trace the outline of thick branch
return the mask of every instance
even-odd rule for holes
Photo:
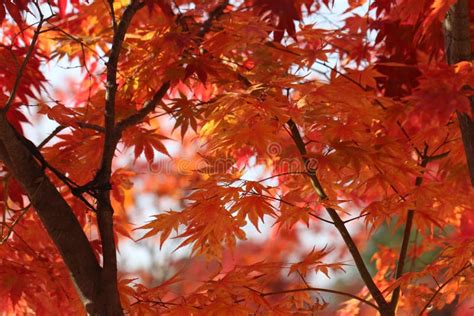
[[[325,207],[336,228],[339,232],[353,258],[357,268],[370,293],[378,305],[381,313],[388,308],[388,304],[379,289],[374,282],[363,260],[357,247],[339,215],[337,214],[336,210],[330,207]],[[304,163],[307,173],[310,178],[313,187],[317,194],[321,200],[327,200],[328,198],[316,174],[314,169],[312,169],[308,158],[305,144],[295,123],[290,119],[287,123],[290,129],[292,137],[300,153]]]
[[[71,274],[73,282],[76,286],[86,308],[93,308],[101,270],[88,240],[70,207],[44,172],[42,167],[29,151],[16,132],[8,122],[4,115],[0,115],[0,158],[15,178],[23,187],[49,235],[58,248]]]
[[[48,140],[50,136],[54,137],[55,133],[61,132],[59,127],[42,142],[36,147],[31,141],[24,137],[20,135],[17,136],[23,143],[35,159],[37,159],[41,165],[43,169],[47,168],[60,180],[68,187],[75,196],[79,199],[91,210],[95,212],[95,208],[81,195],[84,193],[77,190],[79,188],[78,184],[73,181],[64,174],[48,163],[43,156],[40,151],[40,150]]]

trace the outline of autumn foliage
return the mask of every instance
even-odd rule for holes
[[[0,209],[1,231],[0,258],[0,310],[2,314],[73,315],[267,315],[310,314],[333,315],[428,315],[431,310],[456,310],[459,316],[472,314],[474,287],[474,198],[469,169],[474,140],[473,107],[474,67],[470,60],[470,0],[409,0],[340,1],[324,0],[130,0],[85,1],[0,0]],[[129,269],[117,260],[128,255],[121,246],[130,242],[147,245],[167,263],[154,263],[150,269]],[[172,257],[167,248],[185,255]]]

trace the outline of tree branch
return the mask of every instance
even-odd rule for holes
[[[458,0],[449,10],[443,24],[445,34],[445,51],[448,64],[455,64],[461,61],[471,61],[471,46],[470,21],[469,0]]]
[[[108,181],[111,171],[111,165],[116,146],[121,136],[115,132],[115,100],[118,87],[117,80],[118,63],[121,49],[126,33],[134,15],[138,10],[144,6],[144,3],[137,0],[132,0],[131,4],[126,8],[114,33],[112,45],[107,63],[107,71],[105,105],[105,133],[104,148],[101,167],[95,178],[100,181],[100,183]]]
[[[112,20],[112,24],[114,33],[117,32],[117,23],[115,15],[115,12],[113,4],[114,0],[107,0],[109,6],[111,18]]]
[[[27,52],[15,78],[15,81],[12,90],[8,99],[5,105],[1,111],[5,113],[9,110],[13,103],[16,96],[17,91],[20,85],[25,70],[33,53],[40,34],[43,23],[52,17],[44,18],[42,12],[37,4],[35,4],[38,9],[39,15],[39,21],[36,29],[33,35],[33,37],[29,46]]]
[[[132,0],[131,4],[126,8],[114,32],[111,49],[107,63],[106,97],[105,104],[105,133],[101,166],[91,183],[85,186],[97,189],[97,220],[103,248],[103,267],[101,275],[101,281],[100,296],[111,306],[103,308],[107,313],[122,314],[117,287],[117,268],[116,249],[114,237],[113,218],[113,209],[110,196],[110,181],[114,154],[118,143],[124,130],[131,125],[137,124],[144,120],[148,114],[152,112],[167,92],[170,86],[170,81],[165,82],[149,101],[145,103],[141,110],[118,123],[115,122],[115,101],[118,88],[117,81],[118,63],[121,49],[126,33],[135,13],[145,5],[137,0]],[[211,13],[209,19],[214,19],[219,15]],[[210,29],[209,25],[206,32]]]
[[[159,89],[150,100],[145,103],[142,109],[140,109],[137,113],[133,114],[119,122],[116,127],[117,132],[120,133],[124,131],[127,128],[141,122],[145,119],[147,115],[151,113],[162,99],[168,90],[170,86],[170,81],[166,81]]]
[[[96,298],[96,294],[101,269],[87,238],[82,229],[80,224],[74,215],[70,207],[44,172],[44,168],[35,159],[12,126],[8,122],[3,112],[0,116],[0,158],[14,177],[23,187],[49,235],[57,247],[72,276],[72,280],[76,287],[87,310],[92,312]]]
[[[2,234],[0,242],[0,245],[4,244],[9,238],[14,230],[15,226],[19,223],[22,218],[28,211],[31,207],[31,204],[28,204],[28,205],[17,211],[20,211],[20,215],[10,224],[8,224],[5,222],[1,223],[7,227],[7,231],[6,234],[3,234],[3,226],[2,229]],[[6,205],[7,210],[9,206]],[[5,200],[5,204],[8,204],[6,202]]]
[[[350,234],[344,224],[344,223],[337,213],[336,210],[330,207],[326,207],[326,209],[334,224],[334,225],[339,232],[353,258],[357,268],[370,293],[378,305],[381,314],[388,311],[388,304],[381,292],[374,282],[361,256],[359,251]],[[327,200],[328,198],[316,174],[314,169],[311,168],[311,165],[307,155],[306,147],[298,129],[294,121],[290,119],[287,123],[290,129],[292,138],[296,145],[304,163],[307,173],[310,178],[313,188],[321,200]]]
[[[80,127],[82,128],[94,130],[100,133],[105,133],[105,128],[101,126],[94,124],[83,122],[77,121],[76,124]]]
[[[67,127],[61,125],[57,127],[37,146],[37,148],[38,150],[45,146],[45,145],[59,133]]]
[[[33,157],[37,159],[41,165],[43,169],[48,169],[60,180],[70,189],[72,193],[92,211],[96,212],[96,210],[82,195],[83,191],[78,190],[79,185],[73,181],[54,167],[48,163],[41,153],[39,149],[49,140],[50,136],[54,138],[54,135],[60,131],[59,126],[37,147],[28,139],[20,135],[17,136],[23,143],[29,151]]]
[[[396,272],[395,279],[399,278],[403,275],[405,262],[406,260],[409,244],[410,237],[413,224],[414,216],[414,210],[410,209],[407,213],[407,217],[402,242],[402,244],[399,255]],[[395,310],[397,306],[400,295],[400,285],[394,289],[392,297],[390,304],[393,310]],[[422,160],[419,166],[424,169],[427,165],[429,161],[427,154],[427,148],[426,146],[422,156]],[[423,178],[423,174],[422,174],[416,178],[415,182],[415,186],[418,187],[422,184]]]
[[[424,306],[420,312],[419,315],[422,316],[424,312],[431,304],[435,298],[445,286],[446,286],[457,277],[464,271],[469,268],[473,266],[472,265],[469,261],[468,263],[451,277],[438,287],[438,289],[434,292],[432,296]]]
[[[136,113],[124,119],[118,123],[116,129],[118,133],[120,133],[129,127],[139,123],[143,121],[148,114],[152,113],[158,104],[162,99],[168,90],[171,82],[167,81],[158,89],[152,98],[144,104],[143,108]],[[202,24],[197,36],[199,40],[199,44],[203,40],[205,35],[211,30],[213,21],[217,20],[223,13],[228,4],[228,0],[224,0],[211,11],[207,20]]]
[[[127,31],[132,20],[137,11],[144,7],[144,3],[137,0],[132,0],[123,13],[118,25],[114,26],[114,34],[107,64],[105,107],[105,132],[101,165],[92,182],[97,186],[97,219],[103,252],[103,263],[100,278],[99,298],[104,302],[104,306],[101,306],[101,312],[108,315],[123,315],[118,292],[117,281],[117,259],[114,233],[113,216],[114,211],[111,204],[110,191],[110,181],[112,169],[112,163],[116,147],[121,137],[121,133],[116,131],[115,124],[115,110],[116,96],[118,87],[117,80],[118,65],[120,53]]]
[[[299,292],[310,291],[323,292],[335,294],[349,297],[355,299],[372,307],[378,310],[378,306],[371,302],[367,300],[357,296],[350,293],[335,290],[323,288],[307,287],[303,288],[291,289],[286,290],[269,292],[261,292],[251,288],[247,288],[257,293],[262,297],[269,296],[285,294]]]

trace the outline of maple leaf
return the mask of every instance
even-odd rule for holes
[[[29,121],[27,117],[20,111],[18,107],[13,107],[15,108],[10,109],[6,116],[8,118],[7,119],[18,132],[23,135],[24,133],[22,125],[22,123],[29,123]]]
[[[301,275],[305,277],[309,270],[313,270],[317,273],[319,271],[323,272],[329,279],[329,269],[336,270],[334,271],[340,270],[345,271],[342,263],[336,263],[326,264],[321,261],[324,258],[329,254],[325,246],[323,249],[316,251],[314,246],[310,253],[301,261],[290,266],[288,274],[289,275],[296,272],[300,273]]]
[[[442,122],[447,122],[452,112],[457,110],[461,112],[470,113],[470,106],[468,100],[462,91],[464,86],[471,81],[472,71],[472,67],[465,63],[454,68],[446,66],[441,66],[437,69],[425,69],[422,76],[418,79],[420,83],[412,95],[406,98],[416,103],[417,109],[421,112],[420,115],[427,113],[431,118],[435,117]]]
[[[134,155],[136,160],[143,152],[146,159],[151,164],[154,160],[155,154],[155,150],[169,157],[171,157],[162,141],[170,138],[157,133],[156,134],[156,130],[151,130],[140,128],[129,128],[125,133],[123,140],[127,148],[128,147],[134,146]]]
[[[172,99],[170,105],[164,105],[165,110],[176,118],[176,121],[173,130],[177,129],[179,126],[181,129],[181,138],[183,139],[190,126],[197,133],[197,121],[200,116],[200,114],[196,107],[191,100],[188,100],[184,94],[180,93],[180,98]]]
[[[264,186],[257,182],[251,181],[246,181],[246,189],[241,196],[237,201],[232,207],[230,211],[233,213],[237,213],[236,218],[240,221],[244,221],[248,215],[250,221],[255,227],[259,232],[258,224],[259,220],[264,221],[264,216],[267,215],[274,217],[277,216],[271,204],[266,200],[264,193],[269,191]]]
[[[289,229],[293,228],[294,225],[301,221],[309,228],[309,224],[310,214],[313,211],[309,208],[303,208],[291,206],[282,206],[280,209],[280,214],[277,219],[274,225],[279,225],[279,228],[282,227]]]
[[[349,0],[349,3],[350,9],[353,9],[360,6],[364,5],[366,2],[366,0]]]
[[[137,278],[133,279],[123,279],[119,280],[118,284],[118,288],[120,295],[121,302],[124,304],[124,308],[129,309],[131,305],[131,300],[129,299],[135,295],[135,291],[131,285],[131,283],[138,279],[135,279]]]
[[[347,74],[349,77],[354,78],[354,80],[366,88],[376,88],[377,82],[380,78],[384,77],[381,73],[374,68],[368,67],[361,71],[355,71],[349,70]]]
[[[238,202],[232,207],[231,212],[237,212],[237,218],[240,220],[245,220],[247,216],[251,222],[259,232],[258,223],[260,219],[263,223],[265,215],[275,216],[276,214],[273,209],[271,205],[261,197],[257,196],[245,196],[240,198]]]
[[[183,281],[181,275],[181,271],[179,271],[172,276],[167,278],[158,285],[153,287],[148,287],[141,284],[136,284],[135,286],[133,298],[138,299],[140,301],[147,301],[162,300],[168,294],[171,289],[170,288],[174,286]]]
[[[143,239],[160,234],[160,249],[173,231],[177,233],[180,225],[183,221],[182,216],[180,212],[172,211],[168,211],[168,212],[154,216],[154,219],[148,223],[136,229],[150,229],[144,236],[139,239]]]
[[[262,15],[269,11],[271,13],[271,17],[275,18],[276,22],[275,22],[276,29],[274,32],[274,41],[279,42],[282,40],[285,30],[290,36],[295,37],[295,29],[294,20],[301,20],[301,12],[299,7],[291,0],[280,0],[276,1],[268,0],[255,0],[255,6],[260,9]]]
[[[133,182],[129,179],[136,175],[133,171],[125,170],[127,169],[116,169],[111,178],[112,188],[112,193],[115,199],[121,203],[124,203],[125,197],[125,191],[130,190],[133,186]]]
[[[17,65],[19,65],[25,60],[28,51],[26,47],[18,47],[15,45],[11,47],[5,46],[0,46],[0,84],[10,90],[17,84],[16,99],[12,101],[20,101],[24,104],[29,104],[29,99],[38,100],[38,93],[44,91],[46,79],[44,75],[40,70],[40,59],[38,51],[33,51],[27,60],[28,61],[22,73],[21,80],[22,81],[16,82],[18,71]],[[25,41],[27,41],[30,35],[25,35]],[[0,98],[6,97],[2,91]],[[1,105],[3,107],[5,103],[3,101]]]
[[[169,17],[173,17],[174,15],[174,13],[170,2],[165,0],[147,0],[146,3],[147,6],[151,15],[153,7],[156,5],[158,6],[165,15]]]
[[[195,207],[187,224],[188,228],[184,232],[177,236],[179,238],[184,238],[184,240],[177,248],[181,248],[189,244],[193,244],[193,253],[200,253],[208,255],[212,257],[222,257],[222,246],[224,245],[229,248],[234,248],[238,239],[245,240],[246,238],[245,232],[241,229],[243,222],[237,218],[232,217],[227,210],[225,210],[219,202],[215,201],[210,203],[206,203],[206,208],[211,207],[212,212],[207,212],[201,207]]]
[[[42,106],[39,111],[39,113],[47,115],[48,118],[57,122],[62,125],[71,126],[77,126],[77,117],[78,113],[62,104],[58,104],[52,107],[47,106],[46,104],[42,104]]]

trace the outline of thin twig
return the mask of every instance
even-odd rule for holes
[[[286,172],[278,174],[273,175],[257,181],[258,182],[262,182],[275,178],[288,175],[306,175],[306,172],[302,171],[300,172],[296,172],[297,171],[293,172]]]
[[[369,216],[369,213],[366,213],[362,214],[358,216],[354,217],[344,221],[342,222],[345,224],[353,221],[367,216],[368,214]]]
[[[311,212],[308,214],[311,215],[313,217],[326,223],[334,225],[334,222],[323,218]]]
[[[258,192],[248,192],[248,194],[256,195],[261,197],[264,198],[280,202],[281,203],[286,204],[293,207],[297,207],[298,206],[281,198],[279,198],[262,194],[256,193]],[[329,224],[333,224],[335,223],[331,221],[323,218],[312,212],[309,212],[308,214],[317,219]],[[271,207],[273,206],[271,205],[270,205]]]
[[[198,37],[202,39],[211,29],[214,20],[215,20],[223,14],[225,9],[228,5],[229,0],[223,0],[211,13],[210,11],[209,17],[202,25],[201,29],[198,33]]]
[[[132,126],[141,122],[145,119],[147,115],[151,113],[162,99],[168,90],[170,86],[170,82],[168,81],[163,84],[158,91],[154,94],[153,98],[145,103],[144,107],[137,112],[138,113],[133,114],[128,117],[117,123],[117,129],[118,133],[123,131],[130,126]]]
[[[110,13],[112,21],[112,27],[113,25],[114,34],[117,30],[117,23],[115,15],[115,12],[113,4],[114,0],[107,0],[108,6],[109,4]]]
[[[63,126],[61,125],[57,127],[37,146],[38,150],[39,150],[43,147],[53,138],[60,132],[66,128],[66,126]]]
[[[293,293],[309,291],[322,292],[330,293],[349,297],[359,301],[368,305],[372,307],[377,310],[379,310],[378,306],[371,302],[367,300],[357,296],[350,293],[330,289],[322,288],[310,287],[291,289],[278,291],[268,292],[261,292],[251,288],[247,287],[248,289],[253,291],[257,293],[262,297],[269,296],[286,294]],[[236,302],[239,303],[246,299],[241,299]]]
[[[94,124],[83,122],[78,121],[76,122],[75,122],[78,126],[82,128],[89,129],[96,131],[100,133],[105,133],[105,128],[101,126]]]
[[[307,288],[310,288],[311,287],[304,277],[299,270],[296,270],[296,271],[300,277]]]
[[[13,103],[16,96],[17,92],[22,80],[24,72],[31,58],[33,53],[40,34],[43,23],[53,17],[44,18],[43,14],[38,4],[35,1],[34,3],[37,8],[39,12],[39,17],[40,19],[26,54],[24,59],[17,73],[13,87],[9,97],[5,105],[1,111],[5,113],[9,110]]]
[[[8,225],[10,224],[5,223],[3,224],[7,227],[7,231],[5,235],[3,236],[2,234],[2,238],[0,241],[0,245],[5,243],[9,238],[13,232],[14,228],[20,221],[27,212],[31,207],[31,204],[28,204],[28,205],[21,209],[21,212],[19,216],[14,220],[12,224]]]
[[[424,306],[420,312],[419,315],[422,316],[425,310],[430,306],[433,301],[443,288],[447,285],[457,277],[465,270],[471,267],[472,265],[469,261],[465,266],[458,271],[451,277],[448,279],[442,284],[438,288],[433,294],[426,304]]]

